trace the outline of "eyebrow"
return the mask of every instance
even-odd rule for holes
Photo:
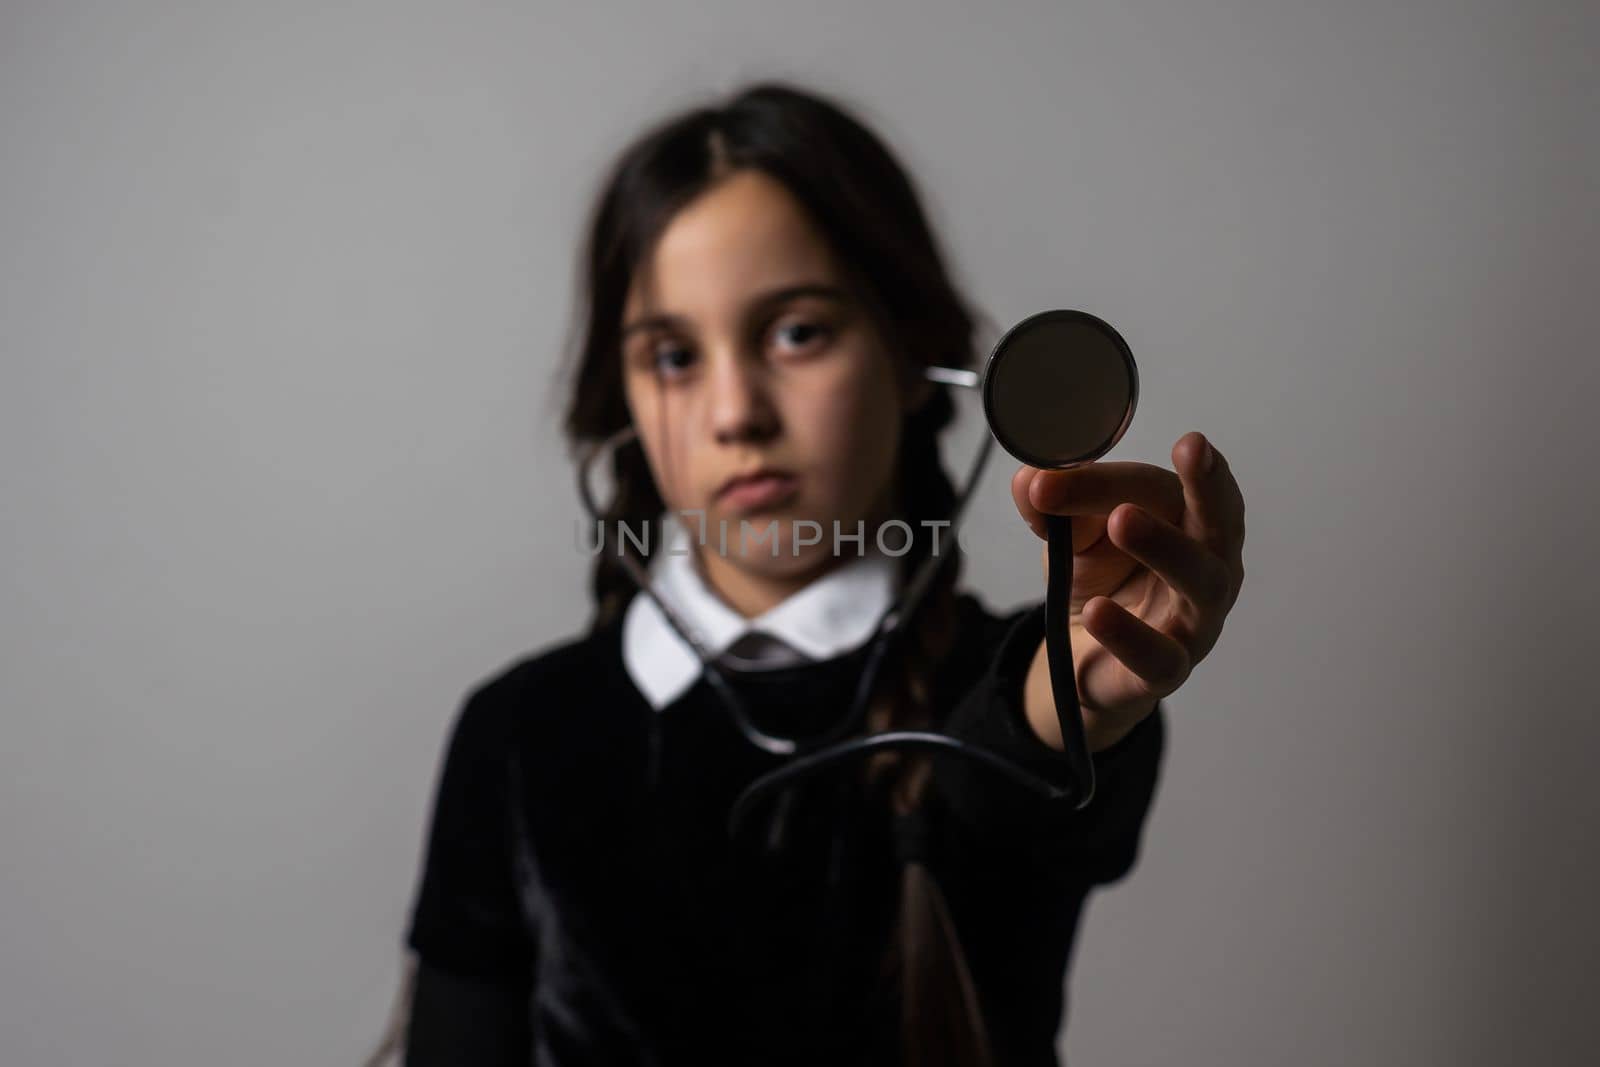
[[[780,288],[761,294],[750,301],[745,310],[744,316],[747,322],[775,306],[800,297],[815,297],[842,303],[848,302],[850,298],[846,291],[835,285],[823,283],[801,283]],[[641,317],[624,326],[619,339],[624,340],[637,332],[654,328],[680,326],[685,322],[681,316],[669,313],[657,313]]]

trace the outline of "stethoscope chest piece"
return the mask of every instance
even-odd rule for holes
[[[985,365],[981,384],[986,419],[996,439],[1007,452],[1026,464],[1045,469],[1060,469],[1091,461],[1107,453],[1121,438],[1131,422],[1138,399],[1138,373],[1132,353],[1120,334],[1105,321],[1083,311],[1052,310],[1035,314],[1014,325],[998,340]]]

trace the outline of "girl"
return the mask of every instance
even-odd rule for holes
[[[1000,615],[958,587],[960,550],[940,529],[956,499],[937,447],[953,403],[920,369],[974,364],[976,322],[951,280],[912,183],[882,142],[833,101],[770,82],[658,124],[622,153],[597,199],[586,240],[581,332],[565,428],[575,447],[637,429],[611,460],[613,495],[592,560],[593,616],[585,632],[506,665],[465,697],[448,744],[407,944],[417,954],[408,1016],[400,1023],[408,1064],[1053,1064],[1069,955],[1086,893],[1132,868],[1162,757],[1165,697],[1213,645],[1242,582],[1243,502],[1226,463],[1198,433],[1174,446],[1176,473],[1140,463],[1095,463],[1066,473],[1019,468],[1011,486],[1020,515],[1043,538],[1045,512],[1077,515],[1072,638],[1098,793],[1081,811],[1044,802],[968,762],[893,751],[801,783],[758,813],[756,832],[730,839],[727,812],[746,784],[784,761],[747,743],[700,674],[699,662],[618,563],[625,551],[650,568],[655,587],[734,668],[727,672],[760,728],[797,738],[822,732],[849,708],[873,625],[910,574],[933,553],[945,558],[872,689],[868,728],[939,728],[1060,781],[1065,771],[1043,643],[1043,601]],[[697,515],[664,546],[647,535],[662,515]]]

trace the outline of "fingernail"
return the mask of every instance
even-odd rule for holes
[[[1208,473],[1213,469],[1215,460],[1215,452],[1208,438],[1203,437],[1204,447],[1204,452],[1202,457],[1200,466],[1203,473]]]

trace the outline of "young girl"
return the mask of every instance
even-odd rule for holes
[[[753,813],[754,831],[730,837],[729,808],[749,783],[785,760],[749,744],[702,675],[698,659],[618,563],[620,551],[638,556],[659,592],[731,666],[726,672],[761,730],[791,737],[817,736],[847,712],[877,618],[930,553],[945,558],[872,689],[866,728],[939,728],[1059,782],[1067,774],[1043,648],[1043,601],[1000,615],[957,586],[962,558],[946,527],[956,496],[937,447],[953,401],[921,368],[975,364],[975,319],[952,283],[911,181],[881,141],[834,103],[790,86],[763,83],[651,128],[616,161],[592,214],[583,264],[586,297],[566,429],[575,447],[636,429],[609,461],[613,495],[591,557],[594,616],[585,632],[512,663],[477,685],[463,702],[448,745],[408,941],[417,959],[404,1045],[408,1064],[1053,1064],[1069,958],[1086,893],[1131,869],[1158,774],[1167,696],[1214,643],[1242,580],[1243,501],[1225,463],[1197,433],[1174,446],[1176,473],[1140,463],[1095,463],[1066,473],[1018,469],[1012,487],[1019,513],[1042,538],[1044,512],[1077,515],[1072,640],[1098,792],[1082,810],[1041,800],[981,766],[948,756],[888,751],[801,782]],[[695,514],[666,545],[651,537],[663,515]]]

